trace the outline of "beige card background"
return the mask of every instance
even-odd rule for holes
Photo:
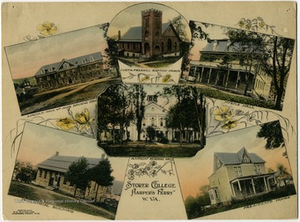
[[[62,33],[95,25],[111,21],[115,15],[125,8],[134,4],[130,2],[112,2],[108,3],[100,2],[92,3],[6,3],[2,4],[2,91],[3,110],[2,125],[3,123],[2,135],[3,139],[9,135],[11,130],[16,127],[16,122],[20,119],[26,119],[26,116],[21,117],[9,69],[7,59],[3,47],[24,42],[23,38],[28,35],[36,36],[38,33],[35,27],[45,21],[50,21],[58,25],[58,33]],[[290,38],[296,39],[296,2],[183,2],[161,2],[164,4],[173,8],[183,15],[188,21],[192,20],[205,22],[227,26],[237,27],[237,22],[242,18],[248,18],[252,19],[260,16],[268,23],[276,26],[275,30],[280,35]],[[245,210],[241,209],[230,211],[220,214],[212,215],[207,218],[230,219],[228,218],[243,219],[297,218],[297,201],[295,197],[289,199]],[[16,152],[11,156],[10,143],[3,142],[2,173],[3,177],[2,181],[3,185],[3,210],[4,218],[13,219],[22,219],[22,217],[14,218],[10,215],[11,209],[16,207],[16,203],[14,203],[14,198],[6,195],[8,190],[16,156]],[[278,113],[288,118],[296,128],[296,50],[294,50],[293,61],[288,83],[283,111]],[[52,209],[45,209],[41,206],[35,205],[29,205],[32,209],[42,213],[37,217],[25,217],[28,219],[101,219],[89,215],[85,215],[81,213],[65,214],[65,212]],[[290,137],[286,144],[296,188],[297,188],[297,148],[296,144],[297,132]],[[160,219],[159,214],[156,219]]]

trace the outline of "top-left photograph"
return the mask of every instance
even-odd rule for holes
[[[19,104],[21,115],[29,114],[89,100],[94,99],[110,85],[121,81],[115,68],[109,64],[110,57],[106,39],[106,34],[108,23],[104,23],[99,25],[64,33],[29,41],[22,43],[5,47],[6,56],[8,61],[17,99]]]

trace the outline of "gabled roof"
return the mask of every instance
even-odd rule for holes
[[[244,155],[247,155],[252,163],[265,163],[265,161],[264,160],[254,153],[248,153],[246,149],[243,147],[241,150],[236,153],[215,153],[215,156],[225,165],[238,164],[242,164]]]
[[[215,40],[210,40],[207,44],[200,52],[203,53],[238,53],[236,52],[242,53],[246,53],[244,54],[250,53],[254,53],[251,51],[255,49],[255,46],[251,47],[248,46],[248,47],[243,46],[237,42],[233,43],[228,39],[213,39]]]
[[[52,68],[54,70],[51,72],[58,71],[61,66],[64,62],[67,62],[74,65],[74,66],[78,66],[84,64],[85,64],[84,61],[88,61],[85,63],[90,63],[91,61],[92,63],[91,58],[93,58],[93,61],[100,61],[103,59],[102,54],[101,52],[97,52],[89,54],[86,55],[73,58],[69,59],[63,59],[59,62],[54,63],[42,66],[34,76],[43,75],[42,70],[46,70],[45,69],[49,70],[49,68]],[[50,73],[49,71],[48,73]]]
[[[132,27],[123,35],[119,41],[122,42],[122,41],[129,42],[141,42],[142,40],[142,27],[140,26],[135,26],[137,27]]]
[[[172,23],[167,22],[169,23],[163,23],[162,26],[162,34],[164,34],[164,33],[171,24]]]
[[[58,172],[65,173],[68,171],[69,167],[72,163],[77,161],[80,157],[66,156],[55,155],[38,164],[37,167],[39,168],[56,171]],[[91,168],[97,165],[103,158],[86,158],[89,164],[89,168]]]
[[[129,28],[127,32],[123,35],[119,41],[120,42],[141,42],[142,40],[142,27],[140,26],[137,26]],[[171,24],[171,23],[167,22],[169,23],[163,23],[162,26],[162,36],[163,34]],[[176,35],[178,34],[175,31]]]
[[[161,106],[155,102],[150,102],[146,105],[145,106],[145,110],[149,108],[153,105],[161,110],[165,112],[168,111],[167,109]]]

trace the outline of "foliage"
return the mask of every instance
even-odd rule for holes
[[[97,188],[96,192],[95,201],[97,201],[97,197],[99,186],[106,187],[113,185],[113,182],[114,178],[111,174],[113,171],[111,167],[110,161],[107,159],[103,159],[105,160],[100,160],[98,164],[94,167],[91,170],[91,180],[95,181],[97,184]]]
[[[182,145],[183,139],[183,134],[185,130],[193,129],[194,132],[199,132],[201,147],[204,147],[205,141],[204,133],[205,123],[205,102],[202,95],[199,90],[194,87],[171,86],[173,87],[165,87],[162,95],[168,99],[172,96],[175,96],[177,100],[177,103],[171,107],[167,115],[167,123],[168,127],[179,130],[180,134],[180,145]]]
[[[272,122],[266,123],[262,125],[260,130],[257,134],[257,137],[261,138],[265,138],[266,140],[265,148],[268,149],[272,149],[284,146],[284,141],[283,136],[281,130],[280,122],[278,121],[276,121]]]
[[[275,90],[274,95],[276,97],[275,108],[280,110],[283,97],[286,85],[286,81],[290,70],[291,64],[294,45],[294,40],[277,36],[275,36],[260,34],[248,31],[249,30],[257,31],[263,29],[267,31],[271,29],[272,35],[275,31],[274,30],[275,26],[267,25],[262,18],[259,17],[251,20],[243,18],[239,21],[239,26],[246,29],[246,30],[229,29],[227,33],[231,41],[240,44],[249,50],[255,49],[256,53],[256,57],[267,74],[271,76],[273,79],[272,83]]]
[[[72,163],[69,167],[68,171],[66,172],[65,177],[69,182],[75,184],[76,186],[74,192],[74,197],[76,196],[76,192],[78,188],[82,190],[85,190],[88,185],[90,181],[90,177],[89,164],[86,158],[84,157],[82,157],[77,160],[77,161]]]
[[[24,182],[29,183],[36,178],[37,170],[33,168],[33,167],[30,163],[26,163],[22,162],[21,163],[17,161],[15,165],[15,172],[17,172],[16,177],[16,179]]]
[[[148,126],[146,129],[147,136],[149,139],[151,143],[155,138],[155,130],[152,126]]]
[[[142,121],[144,117],[145,110],[145,106],[144,102],[146,95],[146,91],[145,93],[143,85],[136,84],[132,86],[133,91],[132,95],[134,106],[135,106],[135,110],[136,126],[138,134],[138,141],[142,140],[141,139],[140,137],[142,132]]]
[[[199,217],[203,214],[205,210],[205,206],[211,205],[210,204],[210,200],[208,191],[209,187],[209,185],[205,185],[200,187],[200,192],[196,197],[188,196],[184,201],[188,218],[191,219]]]
[[[110,86],[98,99],[98,117],[99,115],[98,124],[98,130],[100,133],[109,130],[109,126],[113,127],[112,128],[112,142],[115,143],[120,141],[123,142],[124,134],[124,127],[129,127],[130,121],[134,118],[132,109],[128,109],[131,105],[130,95],[128,92],[128,88],[124,85],[119,84],[115,84]],[[115,130],[116,126],[120,126],[120,131],[118,134]]]

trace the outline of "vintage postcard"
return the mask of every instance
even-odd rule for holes
[[[93,139],[84,137],[54,129],[30,123],[25,123],[24,131],[16,159],[8,194],[14,198],[15,207],[10,208],[11,218],[18,219],[25,215],[34,220],[36,214],[45,219],[38,210],[33,210],[36,205],[43,206],[46,208],[56,209],[63,211],[67,214],[67,218],[71,219],[74,212],[79,212],[89,215],[110,219],[114,219],[120,198],[123,182],[125,175],[125,168],[128,161],[125,157],[112,160],[102,150],[98,148]],[[27,205],[32,206],[27,211]],[[32,134],[36,136],[32,141]]]
[[[240,208],[247,210],[251,208],[255,209],[262,205],[266,205],[290,199],[297,202],[295,183],[283,137],[279,120],[260,125],[218,136],[208,138],[206,147],[190,160],[176,160],[176,164],[178,171],[178,175],[181,183],[187,215],[189,219],[201,217],[205,217],[209,215]],[[262,216],[252,219],[265,219],[268,217]],[[199,168],[204,169],[199,172]]]
[[[206,110],[205,99],[199,90],[195,87],[159,85],[140,85],[136,84],[130,85],[112,85],[103,93],[98,97],[98,124],[97,128],[98,144],[108,155],[115,156],[154,156],[177,157],[190,157],[195,155],[199,150],[204,148],[205,144],[205,132]]]
[[[112,82],[118,82],[117,73],[115,67],[109,67],[106,57],[106,53],[107,45],[105,37],[106,31],[108,24],[104,24],[57,35],[48,37],[47,29],[55,33],[57,28],[55,24],[45,22],[38,27],[44,29],[36,39],[23,43],[5,47],[6,54],[10,68],[15,90],[21,113],[23,115],[58,107],[74,103],[93,99]]]
[[[295,43],[294,39],[285,38],[277,34],[274,26],[266,24],[262,17],[258,17],[251,21],[243,18],[238,22],[240,29],[216,25],[202,22],[190,21],[190,26],[192,34],[192,48],[190,52],[190,68],[188,76],[185,76],[185,80],[201,87],[207,96],[251,105],[263,107],[271,109],[281,110],[285,96],[285,91],[290,71]],[[262,29],[267,31],[272,34],[257,33]]]
[[[151,83],[174,84],[178,83],[182,71],[186,68],[191,38],[191,33],[187,21],[182,15],[172,8],[162,4],[146,3],[144,4],[137,4],[122,11],[111,21],[107,34],[109,47],[119,69],[124,83]]]
[[[267,2],[218,2],[170,1],[166,2],[63,2],[14,2],[2,4],[2,178],[3,219],[10,220],[175,220],[209,219],[237,220],[262,219],[294,219],[298,218],[297,97],[296,65],[297,61],[297,17],[296,2],[279,1]]]

